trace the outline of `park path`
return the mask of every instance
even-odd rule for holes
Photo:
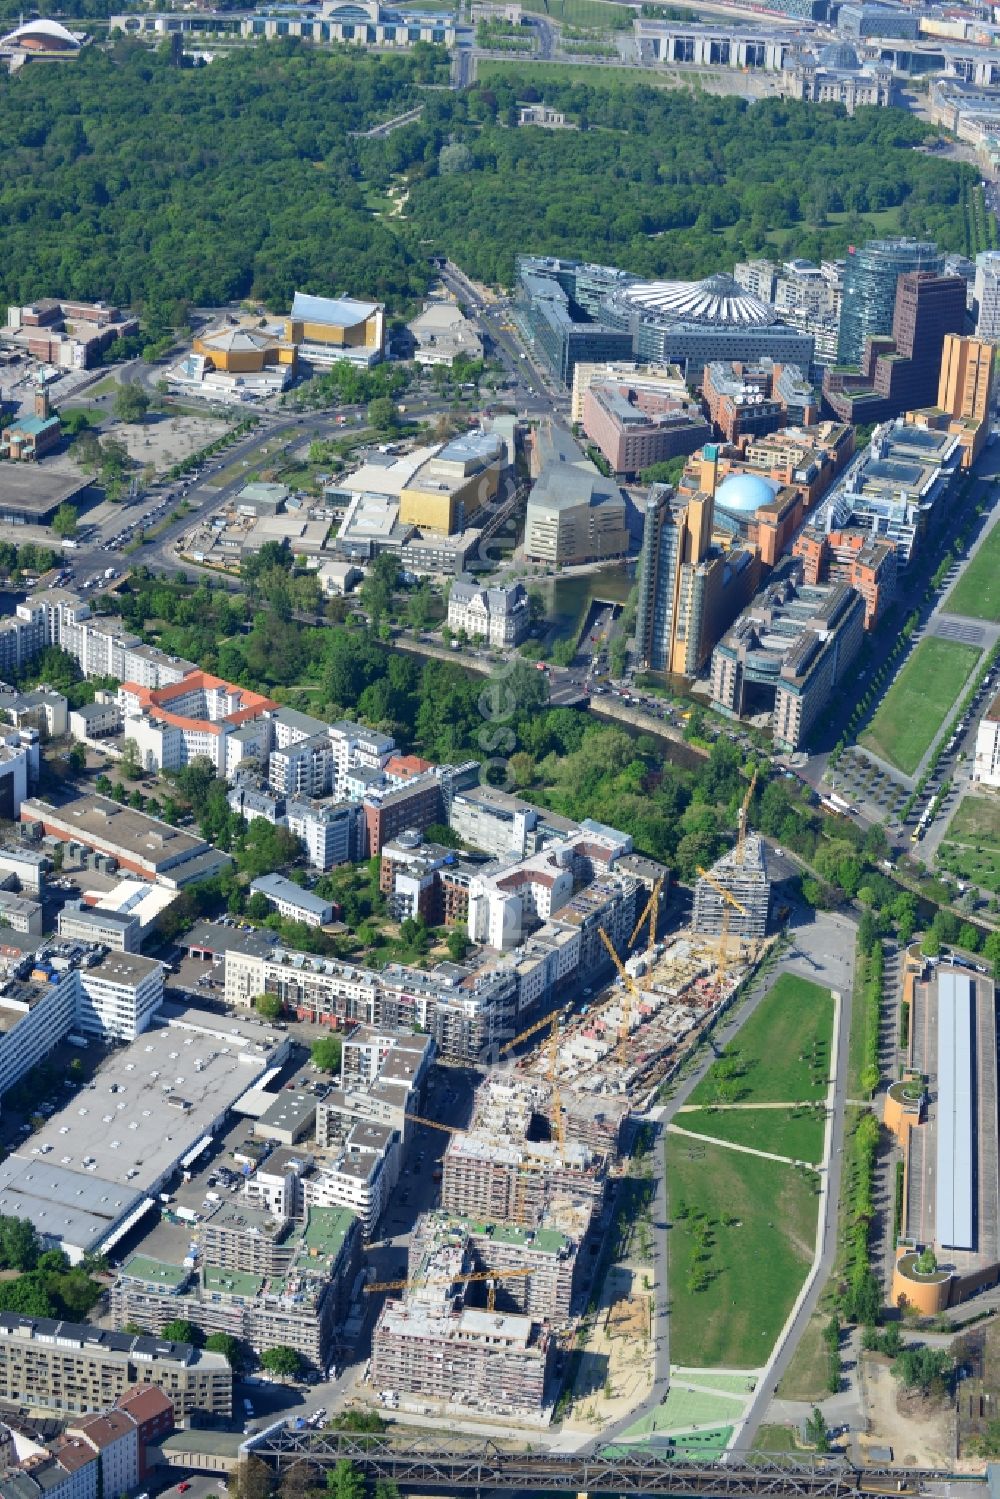
[[[668,1132],[741,1153],[782,1163],[805,1167],[812,1170],[823,1170],[814,1162],[810,1162],[763,1150],[685,1129],[678,1125],[672,1123],[667,1126]]]
[[[805,1103],[801,1100],[790,1100],[785,1102],[736,1103],[727,1104],[715,1103],[704,1105],[689,1104],[683,1105],[677,1109],[676,1113],[702,1112],[709,1110],[713,1112],[721,1111],[773,1109],[772,1110],[806,1107],[822,1107],[820,1100],[810,1104]]]

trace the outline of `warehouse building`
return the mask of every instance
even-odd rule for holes
[[[151,816],[96,794],[85,794],[57,806],[37,798],[26,800],[21,807],[21,822],[40,824],[45,834],[66,842],[74,842],[115,859],[118,865],[151,880],[177,888],[208,878],[229,866],[231,860],[205,840]]]

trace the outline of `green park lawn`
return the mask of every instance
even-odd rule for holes
[[[965,795],[957,807],[938,851],[937,860],[938,868],[1000,894],[1000,803],[984,796]]]
[[[600,27],[611,29],[624,29],[631,26],[631,11],[607,0],[525,0],[524,9],[530,12],[544,15],[555,21],[581,26]]]
[[[890,688],[860,740],[861,744],[908,775],[914,773],[963,689],[981,654],[979,648],[956,641],[927,636],[918,645]]]
[[[672,1361],[695,1367],[758,1368],[766,1362],[777,1336],[802,1285],[814,1252],[819,1181],[813,1172],[672,1135],[666,1144],[670,1226],[668,1235]]]
[[[628,84],[636,87],[643,86],[669,87],[675,85],[676,78],[652,70],[610,65],[570,64],[524,59],[483,59],[477,62],[477,80],[486,85],[490,80],[507,81],[511,75],[521,76],[542,88],[549,83],[584,83],[609,87],[615,84]]]
[[[723,1101],[749,1103],[786,1102],[790,1104],[823,1101],[828,1089],[833,1012],[831,991],[802,977],[786,973],[780,976],[726,1051],[737,1058],[738,1070],[717,1061],[691,1095],[691,1104],[710,1104]],[[780,1121],[784,1116],[778,1111],[766,1111]]]
[[[701,1109],[677,1114],[675,1122],[681,1128],[722,1140],[816,1164],[822,1160],[826,1110],[814,1105],[792,1106],[789,1110],[743,1108],[729,1109]]]
[[[945,607],[949,612],[1000,623],[1000,524],[994,526],[965,571],[945,601]]]

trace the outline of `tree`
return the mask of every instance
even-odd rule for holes
[[[807,1419],[805,1429],[806,1440],[813,1446],[818,1453],[827,1453],[830,1447],[828,1430],[826,1421],[820,1409],[814,1406],[810,1415]]]
[[[123,741],[120,765],[123,773],[128,779],[136,779],[142,774],[142,766],[139,748],[136,740],[132,737],[128,737]]]
[[[97,777],[95,783],[96,792],[100,795],[109,796],[112,789],[112,784],[107,774],[102,772]]]
[[[205,1340],[204,1348],[208,1351],[222,1354],[233,1369],[237,1370],[242,1367],[243,1359],[243,1351],[239,1340],[232,1336],[221,1332],[217,1332],[209,1335]]]
[[[163,1326],[162,1336],[171,1341],[182,1343],[197,1344],[200,1340],[200,1330],[192,1323],[183,1319],[174,1319]]]
[[[894,1362],[892,1372],[906,1389],[915,1390],[925,1395],[944,1393],[954,1366],[950,1355],[945,1349],[937,1349],[926,1346],[918,1347],[909,1346],[903,1349]]]
[[[39,1252],[38,1238],[33,1225],[27,1220],[0,1215],[0,1269],[15,1269],[23,1272],[33,1270],[38,1262]]]
[[[267,993],[261,993],[256,996],[253,1002],[255,1010],[261,1017],[272,1021],[276,1020],[282,1015],[283,1005],[279,996]]]
[[[241,1462],[230,1482],[230,1492],[234,1499],[270,1499],[275,1490],[275,1476],[269,1466],[257,1457],[251,1456],[245,1462]]]
[[[77,774],[86,769],[86,748],[82,743],[76,742],[70,748],[67,758],[70,769]]]
[[[334,1468],[327,1473],[327,1492],[331,1499],[365,1499],[365,1482],[362,1472],[345,1458],[337,1462]]]
[[[378,432],[390,432],[395,430],[398,425],[398,415],[395,404],[389,397],[378,397],[369,402],[367,409],[368,422]]]
[[[118,419],[129,424],[142,421],[149,408],[149,398],[143,387],[135,382],[129,382],[121,385],[115,397],[115,414]]]
[[[474,159],[470,148],[462,143],[451,143],[441,147],[438,158],[438,173],[443,176],[469,172],[474,164]]]
[[[286,1345],[278,1345],[263,1352],[260,1357],[261,1366],[269,1371],[283,1378],[294,1377],[302,1371],[302,1359],[300,1354],[294,1349]]]
[[[342,1045],[340,1037],[336,1035],[329,1035],[318,1039],[312,1045],[310,1054],[313,1064],[321,1070],[331,1074],[339,1073],[341,1067]]]
[[[466,929],[460,924],[450,931],[445,943],[451,960],[460,964],[465,958],[471,946]]]
[[[65,501],[58,509],[51,523],[52,528],[56,535],[62,538],[70,538],[74,536],[77,528],[77,513],[74,507]]]

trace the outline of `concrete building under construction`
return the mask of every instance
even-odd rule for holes
[[[695,888],[692,921],[692,929],[702,936],[721,936],[726,930],[729,936],[747,941],[760,941],[766,936],[770,895],[770,880],[767,872],[765,847],[759,835],[749,833],[740,846],[728,852],[712,866],[710,879],[702,875]],[[724,891],[733,899],[727,901]]]
[[[502,1310],[527,1314],[538,1320],[562,1325],[569,1320],[582,1272],[579,1244],[560,1229],[543,1225],[538,1229],[468,1218],[437,1211],[423,1215],[418,1220],[409,1247],[408,1275],[412,1283],[423,1279],[444,1247],[460,1248],[466,1260],[480,1275],[497,1274],[492,1286],[496,1305]]]

